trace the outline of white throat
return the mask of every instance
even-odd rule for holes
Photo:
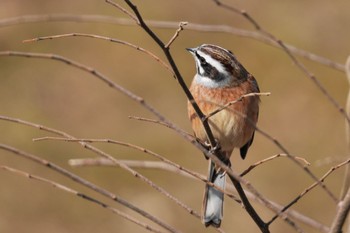
[[[229,78],[226,78],[219,81],[215,80],[212,79],[208,77],[202,76],[201,75],[197,73],[194,78],[194,82],[197,84],[204,86],[208,88],[218,88],[227,86],[231,83],[230,82]]]

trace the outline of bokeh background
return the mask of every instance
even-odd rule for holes
[[[0,57],[0,114],[38,123],[67,132],[77,137],[88,138],[109,138],[133,143],[155,151],[188,168],[204,174],[207,170],[207,163],[199,151],[172,131],[162,126],[131,120],[127,116],[155,117],[138,104],[104,84],[91,75],[61,63],[49,60],[8,57]],[[171,51],[186,82],[190,84],[195,71],[193,58],[184,49],[206,43],[218,44],[233,51],[241,62],[258,80],[261,91],[272,92],[271,96],[262,98],[259,127],[280,141],[292,154],[304,157],[311,163],[310,169],[320,177],[332,166],[345,159],[347,152],[344,129],[344,119],[319,90],[292,62],[281,50],[251,39],[218,32],[200,32],[184,30],[171,47]],[[39,22],[0,27],[0,50],[52,53],[58,54],[95,68],[122,86],[142,97],[178,126],[189,132],[190,128],[186,111],[186,98],[179,86],[166,70],[148,56],[126,46],[89,38],[67,38],[30,43],[21,42],[34,37],[75,32],[96,34],[125,40],[150,50],[164,58],[156,44],[139,27],[96,23],[60,22]],[[0,232],[145,232],[147,231],[99,207],[49,186],[2,171],[0,175]],[[343,64],[350,53],[349,42],[350,2],[346,0],[332,1],[286,1],[270,0],[262,2],[254,1],[225,1],[239,8],[247,10],[259,24],[285,42]],[[42,142],[32,142],[33,138],[49,135],[36,129],[0,120],[0,142],[37,155],[58,164],[91,181],[121,196],[184,232],[216,232],[211,228],[205,228],[198,220],[133,176],[118,168],[71,168],[67,163],[68,159],[93,157],[97,156],[74,143],[48,141]],[[255,30],[243,17],[218,7],[211,0],[165,1],[150,0],[146,1],[135,1],[146,20],[177,21],[215,25],[227,25],[250,30]],[[279,158],[252,171],[246,178],[266,197],[283,205],[289,202],[313,182],[301,169],[288,159]],[[53,1],[49,0],[22,1],[18,0],[0,0],[0,20],[17,16],[55,13],[104,15],[122,18],[126,16],[102,0]],[[203,183],[164,171],[148,170],[138,170],[143,174],[197,211],[201,209]],[[4,151],[0,151],[0,164],[10,166],[57,181],[94,196],[134,216],[132,212],[43,167]],[[335,204],[320,188],[316,188],[299,201],[293,208],[329,226],[336,211]],[[304,59],[299,58],[314,75],[343,107],[347,95],[348,85],[344,73]],[[256,226],[241,207],[231,200],[226,199],[224,220],[221,227],[227,232],[259,232]],[[275,145],[261,135],[256,133],[255,141],[246,160],[242,161],[236,152],[232,157],[232,165],[238,171],[242,171],[252,163],[281,152]],[[121,159],[154,160],[147,155],[114,145],[98,144],[98,147]],[[339,169],[325,182],[337,196],[340,192],[344,169]],[[278,219],[271,227],[271,232],[295,232],[291,227]],[[164,41],[169,41],[175,29],[154,29]],[[273,214],[260,205],[253,204],[264,219],[269,219]],[[317,232],[313,228],[300,224],[308,232]]]

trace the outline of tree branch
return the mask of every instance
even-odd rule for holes
[[[346,120],[350,125],[350,117],[346,113],[344,109],[331,95],[327,90],[319,81],[316,76],[307,69],[303,63],[299,62],[297,58],[293,54],[283,41],[279,39],[272,34],[261,27],[253,17],[244,10],[239,9],[230,5],[222,3],[221,0],[212,0],[217,5],[242,16],[255,27],[255,29],[272,40],[279,45],[281,49],[285,52],[295,65],[312,81],[321,92],[329,101],[340,113]]]
[[[329,233],[341,233],[342,231],[343,226],[348,215],[349,215],[350,207],[350,189],[348,189],[347,193],[344,198],[338,205],[338,210],[334,219],[332,223],[331,229],[330,229]]]
[[[80,184],[115,201],[124,206],[132,210],[155,223],[171,232],[175,233],[179,231],[165,223],[154,216],[139,208],[113,193],[94,184],[80,177],[57,165],[53,163],[46,160],[40,158],[32,154],[22,151],[10,146],[4,144],[0,144],[0,149],[10,152],[19,156],[23,158],[27,159],[53,170],[58,173],[67,177],[75,182]],[[14,119],[1,117],[2,120],[10,120],[10,121],[30,126],[54,133],[60,132],[59,131],[42,126],[33,124],[29,122],[23,121],[18,119]]]
[[[30,174],[26,172],[22,171],[6,166],[4,166],[0,165],[0,169],[19,175],[26,177],[26,178],[34,180],[48,184],[58,189],[63,191],[74,195],[85,200],[93,203],[96,204],[101,207],[109,210],[113,213],[120,216],[125,219],[134,223],[139,226],[140,226],[149,231],[157,233],[162,233],[162,231],[158,230],[143,222],[141,222],[133,217],[111,206],[106,204],[99,200],[83,193],[77,191],[59,183],[34,175]]]
[[[123,25],[134,25],[136,21],[125,18],[119,18],[102,15],[88,15],[66,14],[45,14],[43,15],[24,15],[10,18],[0,19],[0,27],[15,26],[13,25],[41,22],[54,22],[58,21],[73,22],[86,23],[90,22]],[[279,48],[280,48],[279,44],[270,38],[257,32],[233,27],[228,25],[211,25],[191,22],[186,26],[186,30],[190,30],[204,32],[219,32],[231,34],[237,36],[248,38]],[[336,62],[329,59],[301,49],[289,44],[285,43],[288,49],[294,54],[304,58],[343,72],[345,72],[344,65]],[[174,29],[178,28],[178,22],[169,21],[147,20],[146,23],[152,27],[167,29]]]
[[[49,36],[40,37],[29,39],[22,41],[24,43],[41,41],[42,40],[50,40],[59,38],[70,37],[87,37],[92,38],[105,40],[116,43],[122,44],[142,52],[146,54],[158,62],[164,67],[173,75],[175,75],[174,74],[171,68],[161,59],[153,53],[141,47],[125,41],[113,38],[97,35],[82,33],[71,33],[67,34],[64,34]]]

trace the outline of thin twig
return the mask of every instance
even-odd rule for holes
[[[128,16],[132,19],[138,24],[139,24],[138,18],[130,12],[121,6],[119,4],[109,0],[105,0],[105,2],[115,7],[119,10],[126,14]]]
[[[6,166],[4,166],[0,165],[0,169],[23,176],[27,178],[48,184],[63,191],[74,195],[87,201],[91,202],[111,211],[113,213],[120,216],[125,219],[134,223],[152,232],[161,233],[163,232],[159,230],[158,230],[143,222],[141,222],[128,214],[117,209],[111,206],[106,204],[99,200],[83,193],[77,191],[66,186],[48,179],[44,178],[16,169]]]
[[[178,174],[182,173],[181,174],[181,175],[191,177],[188,173],[184,172],[179,169],[168,164],[162,161],[137,160],[119,160],[123,163],[133,168],[148,169],[157,169],[169,171]],[[100,158],[90,158],[70,159],[68,162],[69,165],[73,167],[95,166],[116,166],[114,162],[113,162],[108,159],[98,157]],[[44,139],[44,138],[41,139],[45,140],[50,138],[48,137]],[[51,138],[55,140],[59,138]],[[67,141],[73,141],[71,140],[64,140]],[[85,141],[91,141],[89,140],[82,140]],[[63,137],[62,140],[64,139]]]
[[[113,38],[97,35],[82,33],[71,33],[67,34],[63,34],[48,36],[40,37],[29,39],[24,40],[22,41],[23,43],[34,42],[45,40],[50,40],[59,38],[70,37],[87,37],[91,38],[100,39],[116,43],[122,44],[135,49],[144,53],[150,56],[150,57],[158,62],[164,67],[173,75],[175,75],[174,74],[171,68],[161,59],[153,53],[139,46],[133,44],[129,42]]]
[[[161,125],[171,129],[174,129],[173,126],[161,121],[147,118],[143,117],[135,116],[129,116],[129,120],[130,119],[141,121],[148,122]],[[191,134],[183,130],[182,133],[182,134],[187,135],[189,139],[192,139],[189,141],[196,141],[196,138]]]
[[[249,166],[246,170],[241,173],[241,176],[244,176],[251,171],[251,170],[260,165],[267,162],[279,157],[288,157],[288,155],[286,154],[277,154],[272,156],[271,156],[265,159],[259,161]],[[311,165],[310,164],[305,158],[295,156],[294,155],[295,159],[302,161],[307,166]]]
[[[173,36],[165,46],[165,48],[169,48],[170,46],[175,40],[179,35],[180,32],[184,29],[183,27],[189,23],[187,22],[180,22],[179,24],[179,28],[178,28]]]
[[[206,120],[223,110],[234,104],[238,102],[240,102],[244,99],[248,97],[261,96],[268,96],[272,93],[268,92],[264,92],[266,93],[251,93],[245,94],[241,96],[235,100],[231,101],[224,105],[219,107],[219,108],[206,115],[205,120]]]

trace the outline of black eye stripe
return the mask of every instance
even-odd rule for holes
[[[197,50],[195,53],[196,57],[200,60],[203,59],[197,52]]]
[[[208,64],[205,59],[206,58],[201,57],[197,52],[195,54],[198,59],[201,63],[201,65],[207,65]]]

